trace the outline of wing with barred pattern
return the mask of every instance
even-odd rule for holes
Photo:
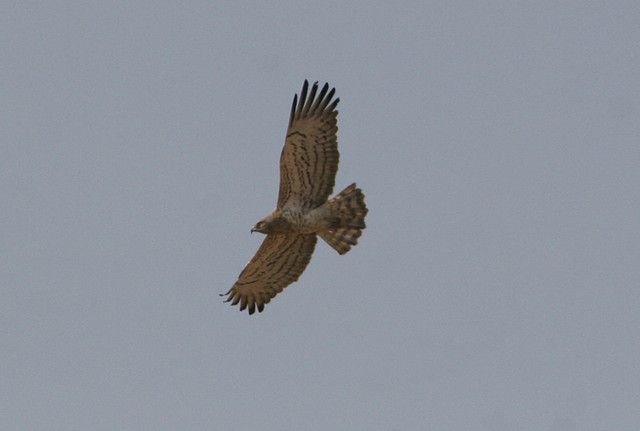
[[[257,252],[241,273],[236,283],[225,295],[229,297],[225,300],[233,305],[240,303],[240,311],[248,308],[249,314],[253,314],[256,309],[261,313],[265,305],[286,287],[298,279],[310,261],[317,239],[316,234],[292,234],[267,235]]]
[[[280,186],[277,207],[282,208],[293,206],[305,209],[313,209],[323,204],[332,192],[338,167],[339,157],[337,146],[337,106],[339,98],[332,100],[336,90],[325,84],[318,94],[318,83],[314,83],[308,95],[308,81],[305,80],[299,101],[296,94],[293,101],[286,141],[280,157]]]

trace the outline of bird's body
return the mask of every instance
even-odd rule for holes
[[[326,200],[333,190],[339,157],[337,146],[337,106],[339,99],[332,100],[335,90],[325,85],[317,96],[318,84],[314,84],[307,100],[308,82],[305,80],[298,104],[296,95],[293,102],[287,136],[280,160],[280,188],[276,209],[253,227],[252,232],[259,232],[267,235],[258,251],[241,273],[238,280],[226,294],[233,305],[240,303],[240,310],[249,309],[249,314],[263,310],[264,305],[291,283],[297,280],[308,264],[319,236],[339,253],[344,254],[355,244],[365,226],[364,220],[367,210],[362,192],[353,183],[332,199]]]

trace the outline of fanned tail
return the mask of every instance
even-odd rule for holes
[[[335,227],[317,234],[340,254],[345,254],[350,250],[351,246],[355,246],[359,237],[362,235],[362,229],[366,229],[365,218],[368,210],[364,201],[365,196],[359,188],[353,183],[325,204],[331,211],[331,213],[335,218]]]

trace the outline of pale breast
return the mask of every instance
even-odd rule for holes
[[[318,210],[306,211],[300,208],[288,208],[281,211],[281,215],[288,221],[293,231],[303,234],[310,233],[315,233],[322,229],[322,214]]]

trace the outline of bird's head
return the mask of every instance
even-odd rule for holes
[[[266,219],[264,219],[259,221],[255,224],[251,230],[251,233],[256,232],[264,233],[266,234],[267,233],[269,228],[269,224]]]
[[[257,222],[251,230],[251,232],[259,232],[264,234],[273,233],[287,233],[288,223],[285,218],[278,213],[274,212],[265,218]]]

